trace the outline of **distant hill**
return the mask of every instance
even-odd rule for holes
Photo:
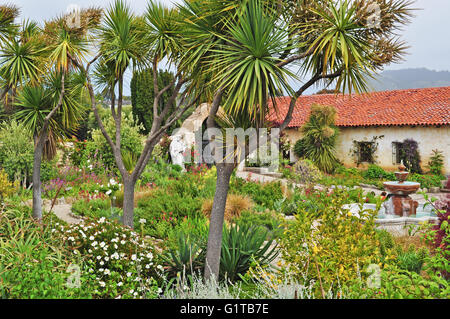
[[[450,86],[450,71],[435,71],[424,68],[417,68],[415,69],[406,69],[387,71],[382,72],[377,78],[377,80],[370,80],[371,86],[375,91],[377,91],[422,88]]]

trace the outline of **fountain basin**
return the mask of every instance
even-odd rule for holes
[[[431,223],[435,223],[439,220],[435,213],[434,209],[430,205],[424,206],[423,204],[419,204],[415,213],[417,214],[404,217],[386,213],[385,207],[381,207],[375,221],[377,228],[386,230],[395,236],[403,236],[408,235],[408,226],[422,224],[426,222]],[[344,205],[343,208],[348,210],[351,214],[360,218],[360,207],[357,203],[353,204]],[[363,204],[363,210],[371,210],[376,211],[376,204]]]
[[[408,195],[416,192],[420,187],[420,183],[412,182],[400,182],[391,181],[387,182],[384,182],[383,184],[386,190],[390,193],[396,195]]]

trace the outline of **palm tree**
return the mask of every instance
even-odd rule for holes
[[[276,109],[274,97],[278,91],[287,92],[291,97],[289,109],[279,128],[283,131],[292,119],[292,114],[298,98],[305,90],[321,81],[330,83],[337,78],[337,87],[360,92],[367,89],[366,78],[387,64],[398,60],[404,52],[404,44],[398,40],[394,34],[395,30],[407,21],[410,14],[410,1],[383,2],[380,27],[374,28],[365,24],[371,13],[364,1],[329,0],[296,2],[294,6],[290,1],[278,1],[275,7],[273,1],[255,0],[240,1],[194,0],[184,2],[185,12],[190,16],[184,19],[190,23],[184,30],[192,35],[189,39],[189,61],[196,63],[192,70],[202,72],[198,77],[208,84],[207,91],[213,92],[211,110],[207,122],[209,127],[214,127],[218,111],[221,104],[230,116],[245,116],[257,125],[262,125],[268,110],[269,100]],[[237,164],[237,157],[235,163],[217,163],[217,176],[216,191],[212,208],[205,275],[205,279],[218,278],[223,219],[230,177]],[[286,78],[290,76],[295,79],[286,69],[294,64],[299,69],[298,76],[303,79],[303,84],[295,91],[288,87]]]
[[[74,28],[70,27],[66,24],[64,16],[48,22],[42,30],[35,23],[25,22],[19,32],[7,40],[0,53],[0,73],[6,84],[6,92],[13,88],[17,95],[17,105],[19,109],[16,115],[17,119],[33,133],[35,144],[33,172],[33,217],[39,221],[42,217],[42,206],[40,173],[42,157],[52,158],[56,152],[56,142],[77,126],[79,117],[83,115],[83,111],[80,100],[85,81],[82,75],[78,75],[70,71],[73,67],[71,57],[75,56],[81,58],[87,51],[84,39],[88,29],[95,25],[95,18],[98,14],[98,10],[89,9],[82,12],[83,24]],[[87,22],[86,17],[92,19]]]
[[[98,54],[85,66],[74,58],[73,63],[87,75],[87,84],[91,100],[91,107],[101,131],[111,148],[124,185],[124,199],[123,204],[124,224],[130,227],[134,227],[134,191],[135,185],[148,162],[154,147],[160,140],[165,132],[197,101],[195,90],[192,85],[188,85],[187,68],[183,68],[180,62],[183,50],[183,40],[180,35],[180,21],[177,9],[169,9],[154,1],[150,1],[144,17],[138,17],[133,14],[127,4],[121,0],[117,0],[109,7],[97,34],[99,39]],[[151,66],[154,79],[158,78],[158,64],[165,59],[178,69],[174,81],[162,88],[158,87],[158,81],[154,81],[154,89],[153,114],[153,122],[141,154],[122,154],[120,137],[122,112],[124,76],[125,71],[130,68],[134,70]],[[111,111],[116,128],[114,137],[108,134],[98,113],[94,91],[89,69],[98,60],[95,74],[96,84],[111,95]],[[169,91],[173,92],[163,106],[161,100],[162,95]],[[130,164],[130,158],[135,158],[134,169]],[[194,98],[187,98],[187,93],[193,94]]]
[[[47,81],[37,86],[28,85],[23,88],[18,95],[16,105],[19,109],[15,116],[19,122],[32,132],[35,146],[33,170],[33,217],[39,221],[42,217],[42,206],[41,183],[40,175],[42,159],[44,157],[50,160],[56,155],[56,145],[58,141],[68,136],[77,128],[79,119],[83,116],[85,110],[81,102],[80,104],[83,87],[78,84],[76,75],[70,73],[58,72],[49,75]]]

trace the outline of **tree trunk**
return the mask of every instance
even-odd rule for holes
[[[41,174],[41,166],[43,154],[44,147],[47,134],[44,131],[39,138],[38,136],[36,139],[34,154],[33,171],[32,181],[33,179],[33,204],[32,208],[33,218],[39,221],[42,219],[42,201]]]
[[[217,163],[217,177],[216,188],[210,220],[210,224],[205,269],[205,279],[208,280],[213,279],[218,280],[222,242],[222,235],[224,220],[224,215],[229,187],[230,178],[235,167],[234,163]]]
[[[130,178],[124,178],[124,187],[123,210],[123,223],[124,225],[129,227],[134,228],[134,194],[135,182]]]

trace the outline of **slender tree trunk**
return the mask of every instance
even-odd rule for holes
[[[222,243],[222,235],[224,220],[224,215],[229,187],[229,184],[231,176],[235,167],[234,163],[217,163],[217,175],[216,188],[210,220],[210,224],[205,269],[205,279],[208,280],[213,279],[218,280],[219,272]]]
[[[33,181],[33,203],[32,210],[33,218],[39,221],[42,219],[42,201],[41,174],[41,166],[45,141],[47,136],[46,132],[43,132],[40,137],[36,137],[35,148],[34,152],[33,173],[32,179]]]
[[[124,225],[129,227],[134,228],[134,196],[135,182],[130,178],[124,178],[124,187],[123,210],[123,223]]]

